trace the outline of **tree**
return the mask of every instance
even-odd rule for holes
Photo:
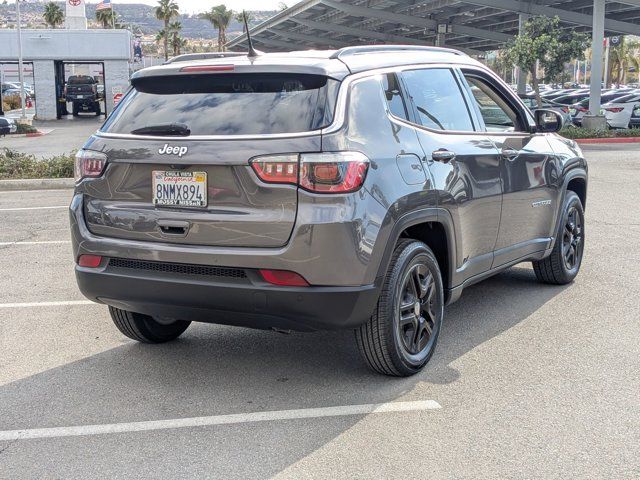
[[[115,25],[116,15],[113,9],[104,9],[96,11],[96,19],[101,26],[106,29],[110,28]]]
[[[182,28],[181,22],[177,21],[170,24],[168,28],[169,36],[169,41],[170,41],[174,56],[180,55],[181,48],[183,45],[182,39],[179,34]]]
[[[157,19],[164,22],[164,33],[162,37],[164,44],[165,60],[168,60],[169,50],[169,24],[173,18],[179,15],[179,6],[172,0],[158,0],[158,5],[155,10],[155,15]]]
[[[541,104],[539,89],[539,82],[542,78],[547,81],[552,81],[561,75],[564,70],[564,65],[574,59],[584,60],[584,53],[589,43],[588,37],[584,34],[560,28],[560,20],[557,16],[552,18],[544,16],[535,16],[526,21],[523,27],[523,32],[516,37],[507,48],[506,54],[511,62],[519,67],[521,71],[530,73],[533,86],[538,104]],[[537,62],[544,72],[543,78],[538,77]]]
[[[53,2],[49,2],[45,7],[43,18],[47,25],[54,29],[58,26],[63,24],[64,20],[64,14],[61,8],[57,4]]]
[[[235,18],[237,22],[241,23],[243,28],[243,33],[246,33],[246,27],[244,21],[244,14],[246,13],[247,20],[247,24],[251,25],[251,22],[255,19],[254,15],[250,12],[246,12],[242,11],[244,12],[238,12],[235,14]]]
[[[212,8],[210,12],[207,12],[201,15],[201,17],[211,22],[214,27],[218,29],[218,50],[222,52],[225,50],[226,38],[226,31],[234,15],[234,11],[229,9],[224,5],[219,5]]]
[[[639,56],[640,42],[629,40],[624,36],[620,38],[620,43],[610,49],[610,77],[612,81],[622,84],[627,83],[627,74],[630,68],[633,68],[637,73],[640,69],[640,60]]]

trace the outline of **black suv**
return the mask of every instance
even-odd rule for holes
[[[532,261],[537,278],[546,283],[567,284],[578,274],[584,247],[584,210],[587,188],[587,164],[576,144],[553,133],[563,126],[559,113],[540,109],[533,115],[503,81],[478,62],[457,51],[427,47],[378,46],[349,48],[327,52],[297,52],[179,62],[138,71],[132,78],[132,88],[112,115],[76,156],[77,187],[70,208],[77,282],[88,299],[108,305],[115,325],[131,339],[152,343],[174,340],[194,321],[279,330],[352,329],[366,362],[377,372],[400,376],[418,373],[433,355],[446,304],[457,300],[464,288],[520,262]]]

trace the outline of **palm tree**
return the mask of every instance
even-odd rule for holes
[[[168,60],[169,48],[169,25],[173,17],[179,16],[179,6],[172,0],[158,0],[158,6],[155,11],[156,18],[164,22],[164,33],[163,38],[165,54],[165,60]]]
[[[180,54],[181,44],[182,46],[182,40],[179,34],[182,28],[181,22],[177,21],[172,23],[168,26],[168,29],[171,45],[173,49],[173,55],[176,56]]]
[[[640,67],[640,63],[638,55],[638,51],[640,44],[636,41],[629,41],[624,35],[617,46],[611,48],[610,53],[610,64],[609,73],[611,80],[625,85],[627,78],[627,73],[631,67],[637,72]]]
[[[218,50],[222,52],[225,50],[226,38],[226,31],[234,14],[233,10],[227,9],[226,5],[219,5],[212,8],[210,12],[202,14],[201,17],[211,22],[214,27],[218,29]]]
[[[250,12],[246,12],[242,11],[244,12],[237,12],[235,15],[235,20],[241,24],[242,24],[243,29],[243,33],[246,33],[246,27],[244,21],[244,14],[246,14],[247,20],[247,24],[251,25],[251,22],[255,19],[254,15]]]
[[[58,26],[63,24],[64,20],[64,14],[61,8],[54,2],[50,2],[45,5],[45,9],[43,17],[47,25],[54,29]]]
[[[108,29],[115,25],[115,12],[111,9],[105,9],[101,10],[96,10],[96,20],[101,24],[103,28]]]

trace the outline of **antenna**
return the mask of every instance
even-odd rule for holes
[[[248,47],[248,57],[253,58],[253,57],[257,57],[261,54],[260,53],[254,49],[251,37],[246,11],[243,10],[242,14],[247,37]]]

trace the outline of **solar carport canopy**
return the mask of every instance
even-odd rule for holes
[[[485,0],[304,0],[250,30],[256,47],[269,51],[284,51],[306,49],[332,49],[353,45],[389,43],[400,44],[434,45],[440,31],[439,44],[473,53],[494,50],[501,47],[518,33],[520,14],[558,16],[564,27],[590,32],[592,24],[593,0],[539,0],[535,1]],[[640,35],[640,0],[606,1],[605,35]],[[247,47],[245,34],[227,43],[227,47]]]

